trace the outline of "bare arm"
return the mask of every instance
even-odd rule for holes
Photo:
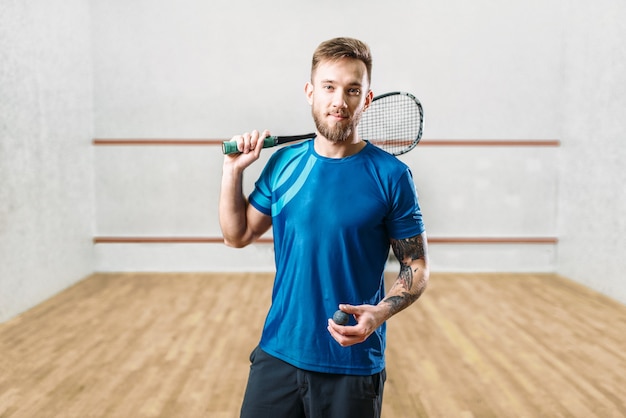
[[[243,193],[243,174],[245,169],[259,158],[262,146],[256,146],[259,140],[262,145],[263,139],[270,133],[266,131],[261,135],[256,131],[234,137],[232,141],[237,141],[240,154],[232,155],[225,155],[224,160],[219,203],[219,219],[225,243],[229,246],[240,248],[252,243],[267,231],[271,226],[271,217],[263,214],[249,204]]]
[[[379,303],[379,306],[384,306],[388,313],[387,318],[406,308],[419,298],[427,286],[429,274],[427,255],[427,241],[425,233],[410,238],[398,240],[391,239],[391,246],[394,254],[400,263],[400,271],[396,280],[384,300]]]
[[[429,271],[427,253],[427,241],[425,233],[410,238],[399,240],[391,239],[391,248],[400,263],[400,271],[397,278],[385,298],[377,306],[367,305],[354,306],[350,305],[340,305],[340,309],[347,313],[354,315],[357,320],[357,326],[339,326],[329,319],[328,324],[328,330],[336,341],[343,346],[348,346],[365,341],[373,332],[392,316],[409,306],[419,298],[425,289],[429,278]]]

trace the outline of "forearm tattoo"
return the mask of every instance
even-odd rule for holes
[[[392,288],[392,291],[401,289],[401,295],[397,294],[384,299],[391,306],[391,313],[394,314],[410,305],[419,298],[426,286],[426,280],[422,274],[417,274],[419,271],[419,267],[413,267],[413,261],[425,258],[425,250],[424,241],[422,235],[418,235],[413,237],[401,240],[391,240],[391,246],[394,254],[400,263],[400,271],[397,279]],[[416,276],[418,277],[418,282],[413,282]]]

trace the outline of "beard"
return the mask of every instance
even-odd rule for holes
[[[328,140],[333,143],[337,143],[344,142],[356,133],[356,128],[361,117],[362,111],[355,113],[352,117],[341,123],[332,124],[332,125],[325,121],[327,114],[325,111],[317,111],[314,105],[312,109],[312,114],[317,131]]]

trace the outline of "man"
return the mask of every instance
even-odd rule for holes
[[[241,153],[225,156],[219,207],[220,223],[226,245],[244,248],[273,227],[276,273],[271,304],[259,345],[251,354],[251,368],[241,412],[242,417],[262,418],[327,417],[380,417],[385,377],[385,321],[409,305],[422,294],[428,280],[427,242],[411,172],[405,164],[359,137],[356,126],[374,97],[370,87],[372,61],[367,45],[352,38],[335,38],[320,44],[313,56],[311,80],[304,86],[318,133],[315,139],[278,149],[272,156],[247,200],[242,192],[243,171],[260,157],[263,140],[270,133],[254,131],[233,137]],[[386,296],[384,285],[384,269],[390,246],[401,264],[400,273]],[[352,321],[343,327],[330,319],[337,307],[352,316]]]

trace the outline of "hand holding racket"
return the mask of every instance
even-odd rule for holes
[[[374,97],[370,106],[363,114],[357,129],[360,137],[394,155],[401,155],[413,149],[419,142],[422,136],[424,119],[422,106],[418,99],[410,93],[400,92],[391,92]],[[309,132],[309,134],[290,136],[269,136],[264,139],[263,148],[273,147],[281,144],[313,138],[317,135]],[[225,141],[222,146],[224,154],[238,153],[237,143],[233,141]]]

